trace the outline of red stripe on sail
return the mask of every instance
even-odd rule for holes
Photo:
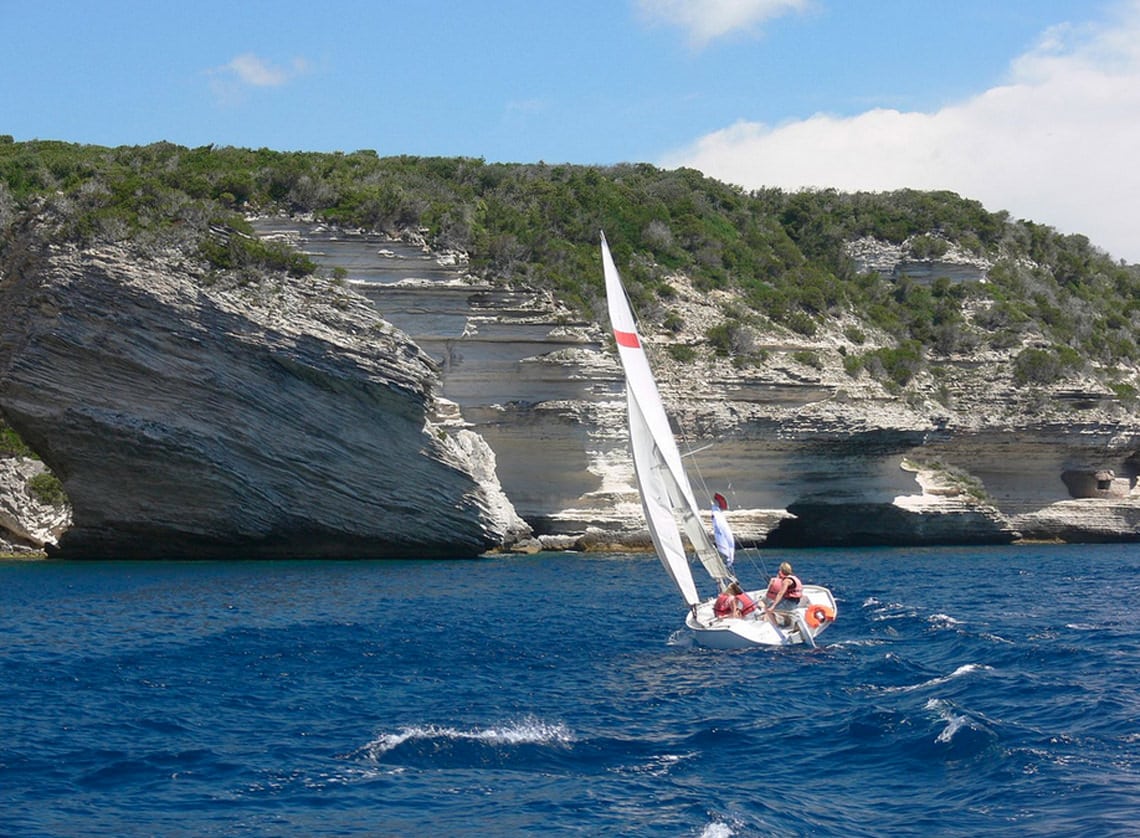
[[[620,331],[615,329],[614,333],[616,341],[619,345],[631,348],[640,348],[640,343],[636,332],[628,332]]]

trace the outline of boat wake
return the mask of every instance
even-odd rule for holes
[[[692,633],[684,628],[680,628],[671,633],[665,645],[686,648],[696,648],[697,644]]]

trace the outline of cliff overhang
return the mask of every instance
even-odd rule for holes
[[[0,278],[0,412],[61,481],[73,508],[71,525],[49,552],[64,557],[228,558],[471,557],[527,533],[495,477],[493,452],[438,399],[438,371],[433,361],[362,298],[333,280],[268,272],[231,274],[212,270],[178,249],[157,250],[121,243],[83,247],[42,243],[34,237],[8,246]]]

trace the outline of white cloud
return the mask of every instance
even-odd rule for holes
[[[258,87],[271,86],[277,86],[284,83],[288,77],[286,71],[281,68],[273,66],[252,53],[247,53],[238,56],[224,67],[245,84]]]
[[[278,87],[309,71],[310,67],[309,62],[302,58],[294,58],[286,68],[275,65],[252,53],[245,53],[237,56],[226,64],[209,71],[211,87],[222,103],[231,104],[241,100],[248,88]]]
[[[765,21],[790,11],[800,10],[808,6],[808,0],[638,0],[638,6],[643,17],[652,22],[661,22],[686,29],[694,46],[700,47],[717,38],[736,31],[753,29]]]
[[[1081,233],[1116,257],[1140,263],[1140,164],[1140,0],[1129,0],[1113,24],[1094,29],[1056,28],[1045,33],[1036,48],[1012,62],[1009,82],[932,113],[874,109],[852,117],[817,115],[775,126],[743,120],[668,155],[661,165],[694,167],[718,179],[750,188],[834,187],[842,190],[947,189],[980,201],[991,210],[1003,209],[1069,233]]]

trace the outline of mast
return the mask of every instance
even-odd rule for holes
[[[729,575],[722,559],[711,542],[698,514],[691,487],[678,450],[623,287],[603,232],[600,238],[609,315],[625,376],[632,456],[643,506],[651,537],[661,561],[690,606],[700,602],[677,524],[678,519],[706,570],[719,582]]]

